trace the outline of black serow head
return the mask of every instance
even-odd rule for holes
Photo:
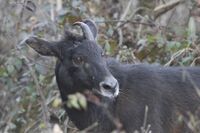
[[[59,87],[59,88],[67,88],[64,90],[60,90],[64,93],[61,93],[63,99],[66,99],[66,95],[71,94],[77,92],[83,91],[86,89],[88,89],[107,97],[112,98],[117,96],[119,92],[119,88],[118,81],[112,76],[107,67],[104,58],[102,58],[103,54],[103,50],[96,42],[97,32],[97,28],[94,22],[90,20],[86,20],[83,22],[77,22],[73,24],[80,26],[83,32],[83,36],[77,35],[67,31],[64,39],[60,41],[56,42],[51,42],[40,39],[36,37],[32,37],[27,40],[26,43],[35,50],[42,55],[47,56],[54,56],[58,58],[59,62],[56,68],[56,75]]]
[[[101,107],[97,106],[92,100],[88,101],[88,105],[86,110],[79,110],[74,108],[70,108],[65,104],[68,100],[68,96],[77,92],[83,92],[83,94],[89,90],[90,94],[99,100],[108,101],[112,101],[118,96],[119,92],[119,84],[117,80],[113,76],[107,67],[106,60],[103,56],[103,50],[96,42],[97,32],[97,28],[94,22],[90,20],[86,20],[83,22],[77,22],[73,24],[79,26],[80,26],[83,32],[83,35],[78,35],[68,31],[65,32],[65,37],[60,41],[55,42],[51,42],[35,37],[31,37],[25,41],[29,46],[42,55],[47,56],[53,56],[58,58],[57,64],[55,70],[56,78],[57,82],[65,109],[67,113],[70,118],[75,124],[79,129],[83,129],[89,126],[98,121],[101,121],[100,127],[95,129],[95,131],[111,131],[113,124],[110,124],[109,120]]]

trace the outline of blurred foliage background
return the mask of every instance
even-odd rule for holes
[[[166,66],[191,66],[200,64],[200,0],[110,0],[106,1],[100,0],[44,0],[0,0],[0,132],[5,133],[36,133],[40,132],[67,133],[77,132],[77,130],[70,121],[62,108],[60,97],[55,80],[54,69],[56,60],[54,58],[42,57],[25,45],[23,41],[29,36],[36,35],[49,40],[58,40],[62,37],[64,29],[69,29],[73,30],[71,24],[82,19],[93,19],[97,24],[99,28],[98,42],[105,50],[107,55],[112,56],[124,63],[141,63],[160,64]],[[199,120],[194,118],[191,124],[195,131],[199,131]]]

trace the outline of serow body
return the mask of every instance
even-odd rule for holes
[[[188,127],[187,123],[190,118],[190,114],[197,115],[198,109],[200,106],[200,97],[197,92],[200,87],[200,67],[168,67],[140,64],[122,64],[112,58],[105,57],[103,50],[96,42],[97,32],[97,27],[93,21],[89,20],[86,20],[82,22],[76,22],[74,25],[80,26],[83,32],[83,35],[78,35],[67,30],[63,39],[56,42],[51,42],[35,37],[31,37],[26,40],[26,43],[40,54],[46,56],[54,56],[58,59],[55,71],[57,82],[63,103],[68,102],[68,96],[78,92],[83,94],[87,97],[91,97],[87,101],[87,109],[82,109],[70,108],[65,104],[64,107],[70,119],[71,119],[78,129],[82,130],[97,122],[98,124],[88,132],[97,133],[109,133],[114,130],[123,131],[127,133],[132,133],[135,131],[141,131],[142,126],[153,133],[186,133],[193,132],[191,128]],[[181,121],[178,117],[180,113],[182,117]],[[144,127],[144,120],[146,126]]]

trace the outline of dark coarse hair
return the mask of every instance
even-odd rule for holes
[[[84,129],[96,122],[99,124],[90,132],[103,133],[108,133],[115,129],[124,130],[128,133],[132,133],[136,130],[140,130],[144,120],[145,114],[145,108],[149,107],[146,118],[146,124],[152,125],[148,128],[154,133],[174,133],[178,127],[180,132],[189,132],[189,129],[184,121],[177,124],[177,114],[183,114],[184,119],[188,119],[188,112],[195,114],[200,105],[200,98],[197,92],[200,87],[200,67],[167,67],[144,64],[122,64],[112,58],[104,57],[102,48],[97,43],[96,39],[98,30],[94,22],[90,20],[86,20],[82,22],[77,22],[74,24],[80,26],[83,32],[83,35],[77,35],[67,30],[63,40],[56,42],[51,42],[35,37],[31,37],[25,41],[27,44],[41,54],[45,56],[54,56],[58,58],[55,72],[58,85],[62,99],[64,103],[68,101],[68,96],[77,92],[82,93],[87,97],[88,95],[84,92],[89,91],[94,96],[98,98],[100,105],[91,100],[88,100],[88,105],[86,110],[82,109],[70,108],[65,105],[66,111],[70,118],[79,129]],[[116,121],[122,125],[116,124]]]

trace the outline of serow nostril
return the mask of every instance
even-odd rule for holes
[[[112,88],[112,87],[106,84],[102,84],[102,87],[106,90],[111,90]]]
[[[105,80],[99,83],[100,94],[102,94],[104,96],[111,98],[117,97],[119,92],[119,86],[117,81],[114,77],[110,76],[111,77],[106,77]]]

